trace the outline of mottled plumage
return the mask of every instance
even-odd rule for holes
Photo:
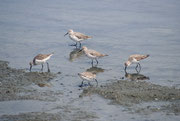
[[[149,55],[145,55],[135,54],[134,55],[130,55],[128,59],[129,60],[125,62],[125,72],[127,68],[127,67],[134,63],[138,63],[137,64],[136,68],[135,68],[137,72],[139,72],[140,72],[141,68],[140,63],[139,62],[144,59],[148,57],[149,57]],[[137,67],[139,66],[140,70],[138,71],[137,71]]]
[[[92,38],[92,37],[85,35],[79,32],[74,32],[70,34],[76,36],[79,40],[80,41],[87,39]]]
[[[90,72],[81,72],[83,73],[78,73],[78,74],[82,79],[89,80],[97,78],[96,77],[96,75]]]
[[[34,57],[33,61],[29,63],[30,65],[30,72],[31,70],[33,65],[42,65],[41,71],[42,70],[43,72],[43,64],[46,63],[47,63],[48,72],[50,72],[49,66],[48,62],[45,62],[50,59],[50,57],[54,54],[52,53],[50,54],[38,54],[38,55]]]
[[[88,58],[92,59],[92,66],[93,64],[93,59],[95,59],[98,65],[97,57],[98,58],[102,58],[100,57],[109,56],[107,54],[103,54],[98,52],[94,50],[88,49],[87,47],[83,46],[82,49]]]
[[[128,59],[128,61],[133,61],[133,59],[137,59],[135,60],[139,61],[148,57],[149,57],[149,55],[145,55],[135,54],[134,55],[130,55]]]
[[[88,36],[79,32],[75,32],[71,29],[63,36],[67,36],[65,35],[69,34],[69,38],[75,42],[76,42],[76,44],[73,46],[77,46],[77,42],[80,44],[81,47],[81,41],[92,38],[91,36]]]
[[[94,80],[95,80],[98,85],[98,83],[96,79],[96,74],[94,74],[91,72],[81,72],[83,73],[78,73],[79,77],[83,80],[80,86],[83,86],[83,83],[86,79],[88,82],[88,84],[90,84],[89,81]]]
[[[49,58],[50,60],[50,57],[54,54],[38,54],[38,55],[34,57],[33,62],[34,65],[40,65],[36,62],[41,61],[42,61],[42,63],[48,60]]]

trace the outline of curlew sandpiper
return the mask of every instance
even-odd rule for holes
[[[85,80],[87,80],[89,85],[90,85],[90,82],[88,81],[95,80],[98,86],[98,82],[96,78],[96,74],[94,74],[91,72],[81,72],[83,73],[78,73],[79,77],[83,80],[80,86],[81,87],[82,87]]]
[[[52,54],[38,54],[38,55],[34,57],[33,61],[29,63],[30,67],[30,72],[32,68],[32,66],[37,65],[42,65],[41,71],[43,71],[43,64],[46,63],[47,63],[48,72],[50,72],[49,66],[48,62],[45,62],[50,59],[50,57],[55,53],[50,53]]]
[[[80,51],[84,51],[84,52],[88,58],[92,59],[92,63],[91,63],[93,67],[93,60],[95,59],[98,65],[98,61],[97,58],[102,58],[100,57],[109,56],[106,54],[102,54],[94,50],[89,49],[85,46],[84,45]]]
[[[125,67],[125,72],[128,73],[126,71],[127,67],[134,63],[138,64],[137,65],[135,68],[138,73],[140,72],[141,68],[141,66],[139,62],[144,59],[148,57],[149,57],[149,55],[145,55],[135,54],[134,55],[130,55],[128,59],[129,60],[124,63]],[[139,68],[139,72],[137,69],[138,65],[140,69]]]
[[[89,36],[83,34],[79,32],[75,32],[71,29],[63,36],[67,36],[65,35],[69,34],[69,38],[75,42],[76,42],[76,44],[74,45],[70,45],[72,46],[76,46],[77,47],[77,42],[78,44],[79,42],[79,47],[81,47],[81,41],[92,38],[93,37]]]

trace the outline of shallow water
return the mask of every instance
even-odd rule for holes
[[[40,112],[47,111],[50,109],[54,108],[55,107],[55,103],[53,106],[53,103],[46,102],[33,100],[18,100],[16,101],[6,101],[0,102],[1,107],[1,111],[0,113],[1,115],[5,114],[16,115],[20,113],[36,112]]]
[[[0,11],[0,59],[5,60],[10,62],[10,66],[20,69],[29,69],[28,63],[32,60],[34,56],[40,53],[55,53],[49,61],[50,67],[52,72],[59,72],[63,73],[51,82],[53,86],[52,90],[62,90],[65,95],[64,102],[70,99],[75,100],[80,92],[78,86],[81,82],[80,78],[77,75],[78,72],[82,72],[88,70],[98,71],[97,78],[100,84],[110,83],[112,79],[118,79],[125,77],[123,64],[131,54],[150,54],[150,57],[141,62],[142,68],[141,74],[149,78],[147,81],[158,84],[168,86],[174,86],[179,88],[180,82],[180,34],[180,23],[179,25],[180,18],[179,14],[180,8],[180,0],[175,0],[171,1],[165,0],[111,0],[93,0],[89,1],[77,0],[76,1],[56,0],[52,1],[48,0],[33,0],[29,1],[17,0],[0,0]],[[70,28],[94,37],[81,43],[83,45],[109,55],[110,56],[99,59],[99,64],[96,69],[91,67],[90,60],[83,55],[79,55],[74,51],[75,47],[67,46],[74,43],[68,37],[64,37],[64,35]],[[115,105],[109,113],[114,115],[115,119],[119,118],[114,111],[117,109]],[[134,66],[131,66],[127,71],[131,74],[135,73]],[[35,66],[32,71],[39,71],[42,66]],[[102,112],[97,114],[101,117],[105,117],[106,113]],[[126,112],[125,119],[134,120],[128,118],[130,114]],[[113,120],[110,116],[101,120],[108,119]],[[75,92],[71,95],[68,95],[70,91]],[[97,104],[101,103],[99,100],[97,97]],[[141,116],[137,116],[137,120],[142,118]],[[99,111],[91,109],[96,113]],[[159,118],[158,113],[155,117]],[[123,110],[118,109],[119,112]],[[62,82],[64,85],[60,85]],[[85,103],[82,108],[86,105]]]

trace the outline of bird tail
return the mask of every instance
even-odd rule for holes
[[[149,54],[145,55],[141,58],[144,59],[150,56]]]
[[[148,53],[146,56],[146,58],[150,56]]]
[[[51,54],[48,55],[50,56],[54,55],[54,53],[53,51]]]
[[[87,36],[88,39],[91,39],[93,37],[91,36]]]
[[[107,54],[103,54],[103,56],[109,56]]]

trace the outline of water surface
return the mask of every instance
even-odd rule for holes
[[[51,81],[55,85],[51,90],[61,90],[65,92],[74,91],[75,93],[78,89],[78,85],[82,82],[76,73],[94,69],[94,70],[98,71],[97,78],[100,84],[110,83],[112,79],[119,79],[125,76],[123,68],[124,68],[124,63],[130,54],[150,54],[150,57],[141,62],[142,68],[141,74],[149,78],[149,82],[167,86],[174,86],[179,88],[180,82],[180,22],[179,24],[180,18],[179,14],[180,8],[180,1],[178,0],[125,0],[93,0],[89,1],[79,0],[73,1],[75,0],[56,0],[52,1],[48,0],[33,0],[29,1],[19,0],[0,0],[0,59],[5,60],[10,62],[10,66],[20,69],[27,69],[28,72],[29,65],[28,65],[35,55],[42,53],[55,53],[49,61],[50,67],[52,72],[63,72],[57,78],[58,81]],[[75,48],[67,45],[74,43],[69,38],[63,36],[69,29],[81,32],[88,35],[93,36],[93,38],[85,41],[81,44],[90,48],[109,55],[109,56],[99,60],[99,65],[95,69],[91,67],[90,60],[83,55],[76,55]],[[135,73],[134,66],[131,66],[127,71],[131,74]],[[32,71],[38,71],[42,66],[35,66]],[[67,100],[70,98],[76,98],[80,92],[70,96]],[[113,114],[115,109],[113,107],[109,113]],[[106,116],[106,113],[102,113],[98,115]],[[127,114],[126,119],[132,120],[127,117],[132,114]],[[60,83],[64,83],[64,87],[60,86]],[[142,118],[139,115],[137,120]],[[113,120],[113,118],[108,119]]]

